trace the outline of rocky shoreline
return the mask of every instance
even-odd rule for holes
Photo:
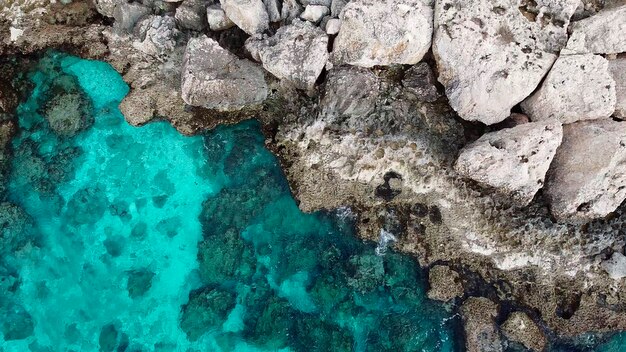
[[[622,1],[555,0],[459,1],[394,0],[386,4],[374,1],[313,0],[221,1],[200,0],[127,2],[122,0],[76,1],[65,5],[32,0],[0,5],[0,62],[5,72],[18,72],[31,56],[52,48],[107,61],[121,74],[132,89],[120,107],[129,123],[138,126],[154,120],[167,120],[183,134],[194,134],[219,125],[257,117],[263,124],[268,147],[279,157],[293,193],[303,211],[349,207],[356,215],[360,237],[378,242],[382,232],[393,234],[395,249],[415,255],[431,275],[431,298],[455,301],[466,325],[466,348],[471,351],[501,350],[512,340],[532,350],[543,350],[550,340],[574,337],[583,333],[626,330],[624,206],[625,190],[624,168],[626,127],[623,122],[626,100],[626,36],[626,4]],[[16,127],[10,116],[20,96],[4,81],[0,87],[2,164],[8,161],[10,137]]]

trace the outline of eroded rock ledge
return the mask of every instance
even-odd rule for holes
[[[193,134],[222,123],[234,123],[251,117],[261,120],[268,135],[268,146],[280,157],[293,192],[305,212],[349,206],[356,211],[360,236],[376,241],[382,229],[397,236],[396,249],[414,254],[424,268],[432,268],[430,297],[461,302],[466,328],[476,325],[487,332],[488,340],[468,334],[467,347],[486,346],[496,351],[510,340],[539,351],[546,345],[545,336],[570,337],[587,331],[602,332],[626,329],[624,254],[624,156],[625,55],[624,36],[626,4],[622,1],[528,0],[451,1],[401,0],[388,5],[367,0],[336,0],[312,4],[294,1],[226,0],[136,1],[102,0],[65,5],[34,1],[29,8],[0,8],[0,56],[36,54],[48,48],[66,49],[82,56],[110,61],[132,88],[120,107],[129,123],[139,126],[155,119],[166,119],[182,133]],[[10,155],[7,145],[16,126],[10,117],[19,94],[3,81],[0,87],[0,167]],[[443,279],[448,270],[455,273],[452,281]]]

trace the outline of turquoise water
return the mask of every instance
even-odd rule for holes
[[[390,251],[383,256],[375,255],[375,245],[355,239],[350,212],[302,214],[296,206],[275,157],[265,149],[258,123],[251,120],[232,127],[221,127],[203,136],[183,137],[166,123],[153,123],[137,129],[126,124],[116,106],[129,89],[110,65],[49,52],[28,77],[34,88],[31,97],[18,108],[20,131],[13,144],[14,156],[8,191],[8,203],[0,203],[0,224],[3,229],[0,244],[0,309],[5,320],[0,323],[0,351],[451,351],[459,349],[454,332],[458,323],[442,307],[424,296],[424,280],[414,260]]]

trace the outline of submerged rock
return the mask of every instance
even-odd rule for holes
[[[501,328],[504,335],[510,340],[521,344],[528,349],[535,352],[542,352],[547,344],[546,337],[534,321],[526,314],[522,312],[512,312],[509,316]]]
[[[556,154],[549,170],[545,187],[545,194],[549,203],[552,214],[559,220],[584,221],[605,216],[616,209],[626,197],[626,123],[607,120],[583,121],[564,126],[563,141]]]
[[[498,306],[487,298],[479,297],[469,297],[463,304],[460,309],[462,318],[464,323],[465,339],[465,347],[467,352],[499,352],[503,351],[500,335],[495,323],[495,319],[498,313]]]
[[[626,57],[620,57],[620,58],[609,60],[609,71],[612,77],[615,82],[616,100],[616,104],[615,109],[614,116],[621,119],[626,119]]]
[[[20,305],[11,303],[10,303],[4,307],[0,307],[0,313],[2,313],[3,318],[0,327],[0,331],[2,334],[5,341],[18,340],[26,339],[33,334],[35,325],[31,315]]]
[[[260,67],[245,59],[240,59],[220,46],[215,40],[204,36],[192,39],[188,42],[183,61],[181,87],[183,100],[190,105],[219,110],[237,110],[249,105],[259,104],[264,101],[268,93],[263,71]]]
[[[246,47],[251,53],[254,58],[261,61],[264,68],[278,78],[289,82],[297,88],[308,90],[312,89],[318,77],[326,64],[329,55],[327,50],[328,42],[328,37],[324,31],[310,23],[298,20],[294,20],[291,25],[281,27],[274,36],[262,39],[251,38],[246,43]]]
[[[21,208],[17,205],[5,202],[0,204],[0,228],[2,232],[0,236],[0,253],[2,256],[11,255],[33,241],[34,239],[34,224],[31,217]]]
[[[494,124],[509,116],[512,108],[533,92],[553,63],[559,50],[565,45],[567,24],[577,5],[577,0],[567,0],[522,2],[515,0],[496,1],[492,0],[471,0],[467,1],[446,0],[435,2],[435,33],[433,41],[433,50],[439,69],[439,81],[444,85],[451,107],[465,120]]]
[[[621,4],[623,5],[605,9],[590,17],[573,23],[572,28],[572,33],[566,48],[567,53],[585,53],[608,54],[616,54],[626,52],[626,18],[626,4]]]
[[[251,35],[264,32],[269,28],[269,16],[262,0],[220,0],[222,7],[229,19],[245,32]]]
[[[180,322],[181,329],[187,334],[188,338],[192,341],[196,340],[211,328],[221,325],[226,319],[228,314],[234,307],[236,303],[235,299],[235,295],[227,291],[216,288],[208,287],[192,291],[189,296],[189,302],[182,307],[182,314]]]
[[[53,97],[46,104],[44,115],[49,123],[51,129],[58,135],[66,137],[71,137],[88,128],[94,123],[94,119],[92,111],[92,106],[89,100],[83,94],[75,93],[63,93]]]
[[[441,265],[434,265],[429,272],[429,280],[430,288],[427,293],[427,294],[430,299],[446,302],[463,295],[464,290],[458,273],[447,266]]]
[[[534,121],[540,121],[555,119],[563,123],[569,123],[581,120],[589,120],[609,117],[614,111],[616,102],[615,83],[609,71],[608,61],[599,55],[585,54],[583,55],[568,55],[562,56],[556,61],[539,89],[521,104],[523,110]]]
[[[504,194],[508,195],[521,204],[526,205],[532,200],[535,194],[543,185],[546,173],[561,141],[563,136],[563,131],[560,123],[554,120],[545,122],[532,122],[486,134],[476,141],[465,147],[461,152],[455,164],[455,170],[465,177],[471,178],[481,184],[495,188]]]
[[[431,2],[427,0],[395,0],[388,2],[382,2],[375,0],[358,0],[349,2],[340,13],[341,27],[334,43],[333,54],[333,62],[340,64],[347,64],[365,67],[371,67],[377,65],[404,64],[417,64],[430,48],[433,27],[432,23],[433,11]]]

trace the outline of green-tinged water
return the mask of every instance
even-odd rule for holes
[[[28,77],[34,86],[31,97],[18,108],[20,131],[13,144],[14,155],[8,188],[8,202],[0,203],[0,314],[0,351],[408,351],[451,351],[459,349],[454,332],[457,322],[439,305],[424,296],[424,280],[414,259],[389,251],[383,256],[375,255],[375,243],[363,243],[354,236],[349,212],[305,214],[298,210],[274,156],[266,148],[256,121],[216,129],[204,136],[184,137],[166,123],[152,123],[137,129],[126,124],[117,107],[129,88],[109,65],[50,52]]]

